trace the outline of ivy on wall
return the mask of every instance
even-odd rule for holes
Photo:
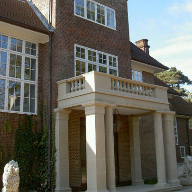
[[[56,152],[55,145],[55,117],[53,113],[52,120],[52,124],[50,138],[51,142],[50,143],[50,172],[48,172],[48,118],[47,120],[48,115],[47,108],[44,104],[39,107],[39,116],[27,115],[20,115],[19,118],[18,127],[15,132],[14,153],[12,153],[8,145],[5,151],[1,145],[0,148],[0,172],[3,173],[3,169],[6,163],[13,159],[18,162],[19,167],[20,171],[20,185],[19,190],[20,192],[33,191],[45,191],[48,187],[48,177],[50,180],[50,186],[49,191],[54,190],[55,186],[55,175],[56,177],[55,168],[55,163],[56,159],[55,156]],[[6,117],[3,122],[3,126],[1,130],[5,131],[8,133],[10,133],[12,129],[12,123]]]
[[[10,161],[13,157],[13,155],[10,144],[9,143],[9,135],[11,134],[12,128],[12,122],[8,121],[7,122],[7,117],[8,116],[4,115],[4,119],[2,125],[2,127],[0,127],[0,134],[5,135],[4,140],[3,139],[4,144],[3,147],[0,143],[0,175],[3,174],[4,170],[4,167],[6,163]],[[1,181],[0,183],[0,190],[3,187]]]
[[[20,191],[32,190],[37,191],[45,191],[48,187],[48,178],[50,178],[50,186],[49,190],[55,189],[55,162],[56,160],[55,155],[56,151],[55,146],[54,117],[53,119],[51,133],[51,142],[50,146],[51,153],[50,164],[51,164],[50,168],[50,172],[48,172],[48,121],[47,119],[48,115],[47,111],[47,107],[43,106],[39,110],[41,119],[40,123],[34,120],[34,116],[25,116],[19,120],[19,125],[17,130],[15,134],[15,142],[14,147],[15,155],[15,159],[18,163],[20,170]]]

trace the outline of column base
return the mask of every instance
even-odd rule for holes
[[[60,187],[62,188],[56,187],[55,190],[55,192],[72,192],[71,188],[69,187]]]
[[[86,192],[110,192],[106,189],[102,189],[104,190],[86,190]]]
[[[144,181],[142,180],[138,181],[134,181],[136,182],[132,181],[132,186],[144,185]]]
[[[169,181],[168,179],[167,183],[171,186],[179,186],[180,184],[180,180],[176,179],[177,180],[171,180]]]
[[[170,185],[165,182],[160,182],[162,183],[158,183],[154,185],[156,188],[163,188],[170,187]]]

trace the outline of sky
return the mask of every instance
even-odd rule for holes
[[[149,51],[150,55],[163,64],[169,67],[175,67],[183,72],[187,76],[192,80],[192,0],[128,0],[129,29],[130,33],[130,39],[134,44],[136,40],[145,39],[149,40],[150,49]],[[192,92],[192,86],[184,87]]]

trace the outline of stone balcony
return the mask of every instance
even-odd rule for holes
[[[93,71],[79,76],[64,80],[58,82],[58,108],[55,109],[56,115],[56,126],[55,130],[56,146],[58,154],[56,164],[56,192],[64,191],[71,192],[69,185],[69,164],[68,141],[68,133],[69,115],[73,109],[79,110],[83,110],[86,120],[86,157],[87,179],[87,192],[116,192],[115,175],[114,134],[113,116],[115,110],[120,114],[127,115],[128,120],[129,134],[130,150],[131,170],[132,185],[138,186],[143,184],[141,164],[139,126],[140,116],[153,115],[154,127],[154,133],[156,153],[157,175],[158,183],[150,191],[171,191],[181,188],[177,175],[177,169],[175,145],[174,128],[173,121],[175,113],[170,111],[167,95],[167,88],[159,86],[131,80]],[[125,191],[132,191],[130,189]],[[79,118],[74,116],[73,118]]]
[[[93,72],[86,73],[79,76],[68,79],[62,80],[58,82],[58,108],[71,108],[83,106],[98,102],[101,103],[116,105],[118,109],[123,114],[135,114],[139,109],[139,113],[146,113],[150,111],[154,111],[158,110],[163,111],[169,111],[169,105],[167,95],[167,88],[159,86],[136,81],[115,76],[103,73],[92,71]],[[126,108],[131,108],[132,113],[124,109]]]

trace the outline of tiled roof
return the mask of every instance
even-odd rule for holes
[[[159,79],[155,76],[154,77],[154,83],[157,85],[165,87],[168,87],[168,91],[166,91],[170,94],[173,94],[172,101],[172,105],[170,106],[172,106],[171,110],[176,112],[176,114],[183,115],[185,115],[192,116],[192,105],[186,101],[181,97],[179,93],[172,88],[161,80]]]
[[[154,84],[165,87],[168,87],[168,91],[166,91],[170,94],[176,95],[180,95],[180,94],[168,85],[164,82],[155,76],[154,77]]]
[[[174,96],[172,99],[172,110],[177,112],[176,113],[176,114],[183,115],[185,115],[192,116],[192,105],[183,99],[182,97],[178,96]]]
[[[133,60],[139,61],[144,63],[150,65],[163,69],[167,70],[170,69],[159,62],[149,55],[147,54],[139,48],[137,46],[131,42],[130,42],[131,58]]]
[[[48,34],[49,32],[49,30],[47,28],[39,18],[32,8],[26,0],[18,1],[20,0],[0,0],[0,21],[2,21],[22,27],[33,30],[43,33]]]

